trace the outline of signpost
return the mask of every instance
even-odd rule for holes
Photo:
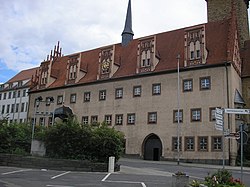
[[[250,114],[250,109],[235,109],[225,108],[224,111],[225,113],[232,114]]]

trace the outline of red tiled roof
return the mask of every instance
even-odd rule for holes
[[[36,68],[32,68],[30,69],[24,70],[20,72],[16,75],[6,82],[7,83],[11,83],[19,81],[31,79],[32,77],[33,76],[37,73],[35,72],[39,70],[39,67],[34,67]]]
[[[179,53],[181,55],[180,62],[180,67],[184,67],[184,49],[185,51],[184,42],[185,42],[184,38],[185,30],[191,29],[193,27],[189,27],[168,32],[161,33],[151,36],[155,36],[156,54],[159,54],[160,60],[154,71],[157,72],[176,69],[177,67],[177,62],[176,58]],[[205,45],[208,52],[206,63],[208,65],[219,64],[223,63],[228,60],[228,56],[227,52],[229,36],[229,27],[230,19],[222,21],[215,22],[211,22],[197,26],[200,27],[204,25],[205,29]],[[114,50],[115,54],[114,59],[114,63],[120,66],[111,79],[114,78],[130,76],[136,75],[137,61],[137,52],[138,44],[140,39],[135,39],[129,43],[126,47],[122,47],[120,43],[113,45],[115,46]],[[86,70],[86,74],[77,84],[97,81],[98,68],[99,64],[99,54],[102,48],[98,48],[92,50],[81,52],[81,69]],[[54,83],[49,86],[50,88],[55,87],[60,87],[65,85],[66,80],[67,66],[67,62],[70,55],[66,56],[60,57],[52,64],[52,71],[51,75],[56,79]]]

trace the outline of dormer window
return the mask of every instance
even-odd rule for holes
[[[77,68],[76,64],[72,65],[70,67],[70,72],[69,79],[71,79],[69,80],[76,79],[76,72]]]
[[[48,72],[42,72],[41,79],[41,84],[43,85],[47,83],[47,80]]]
[[[76,80],[79,73],[79,54],[72,56],[69,57],[68,62],[68,83],[75,83]]]
[[[191,66],[201,64],[205,64],[206,62],[207,55],[207,51],[205,47],[205,30],[204,26],[200,27],[191,28],[185,32],[185,60],[184,66]]]
[[[101,79],[108,78],[110,77],[111,69],[113,62],[113,48],[105,48],[107,49],[103,49],[99,54],[99,63],[100,67],[99,70],[100,68],[99,74]]]
[[[41,86],[45,86],[48,82],[48,77],[49,63],[47,62],[43,62],[41,65],[41,77],[40,82]]]

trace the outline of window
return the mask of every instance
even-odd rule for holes
[[[7,93],[4,93],[3,100],[5,100],[7,96]]]
[[[208,137],[198,137],[198,142],[199,144],[198,147],[199,145],[198,150],[201,151],[208,151]]]
[[[161,84],[153,84],[152,87],[152,95],[160,95],[161,93]]]
[[[9,92],[8,95],[8,99],[11,99],[12,93],[13,92]]]
[[[118,125],[122,125],[123,123],[123,114],[117,114],[115,117],[115,124]]]
[[[89,124],[88,120],[88,116],[83,116],[82,119],[82,124],[86,125]]]
[[[46,102],[46,106],[49,106],[51,102],[50,101],[50,97],[46,97],[46,101],[44,102]]]
[[[6,113],[9,113],[10,111],[10,105],[8,104],[6,109]]]
[[[212,150],[215,151],[221,151],[222,149],[222,138],[220,137],[212,137]]]
[[[52,126],[53,124],[53,122],[52,117],[49,117],[48,120],[48,126]]]
[[[183,80],[183,92],[186,92],[194,90],[193,89],[193,80],[191,79],[187,79],[189,80]]]
[[[58,97],[57,95],[57,103],[58,105],[63,103],[63,95],[59,95]]]
[[[211,86],[210,77],[203,77],[201,78],[200,79],[200,90],[206,90],[211,88]]]
[[[25,103],[22,103],[21,106],[21,112],[24,112],[25,107]]]
[[[0,93],[0,101],[2,98],[2,93]]]
[[[215,121],[215,114],[216,108],[212,107],[214,108],[210,108],[209,111],[210,115],[209,113],[210,119],[210,121]]]
[[[76,103],[76,94],[71,94],[70,97],[70,103]]]
[[[156,124],[157,122],[157,112],[149,112],[148,115],[148,124]]]
[[[17,94],[18,99],[19,98],[21,93],[20,90],[19,90]]]
[[[14,113],[15,104],[12,104],[11,107],[11,113]]]
[[[127,114],[127,124],[130,125],[134,125],[135,123],[135,114],[133,113],[129,114]]]
[[[172,137],[172,151],[178,151],[178,137]],[[182,139],[183,138],[179,137],[179,150],[182,150]]]
[[[95,116],[91,116],[91,124],[94,125],[98,123],[98,116],[96,114]]]
[[[14,112],[19,112],[19,104],[17,102],[16,107],[16,111]]]
[[[178,110],[174,110],[173,113],[173,122],[176,123],[178,122]],[[179,110],[179,122],[183,122],[183,110]]]
[[[194,58],[194,51],[190,51],[190,59],[193,60]]]
[[[5,105],[2,105],[2,109],[1,113],[4,114],[5,110]]]
[[[39,125],[43,126],[44,125],[45,125],[44,121],[45,123],[45,118],[44,117],[40,117],[39,121]]]
[[[133,96],[136,97],[140,97],[141,95],[141,86],[134,86],[133,91]]]
[[[185,137],[185,150],[188,151],[194,151],[194,146],[195,142],[194,141],[194,137]]]
[[[197,50],[196,53],[196,58],[200,58],[200,50]]]
[[[99,92],[99,100],[106,100],[106,90],[102,90],[100,91]]]
[[[26,90],[23,90],[23,97],[27,96],[26,95]]]
[[[124,98],[123,97],[123,88],[117,88],[115,91],[115,98],[118,99]]]
[[[112,115],[105,115],[105,121],[108,125],[112,125]]]
[[[201,121],[201,109],[200,108],[198,109],[191,109],[191,120],[192,122],[197,121]]]
[[[90,98],[91,94],[90,92],[84,92],[84,102],[90,102]]]
[[[16,91],[13,91],[12,98],[16,98]]]

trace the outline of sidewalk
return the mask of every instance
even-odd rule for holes
[[[177,162],[169,161],[158,161],[144,160],[136,158],[120,158],[121,161],[137,162],[146,163],[162,164],[169,165],[177,165]],[[214,165],[208,164],[192,163],[188,163],[180,162],[180,165],[183,166],[187,166],[201,168],[217,169],[221,169],[224,167],[221,165]],[[231,166],[225,165],[225,169],[230,170],[236,170],[240,171],[241,169],[241,167],[239,166]],[[249,171],[250,173],[250,167],[243,167],[244,172],[245,171]]]

